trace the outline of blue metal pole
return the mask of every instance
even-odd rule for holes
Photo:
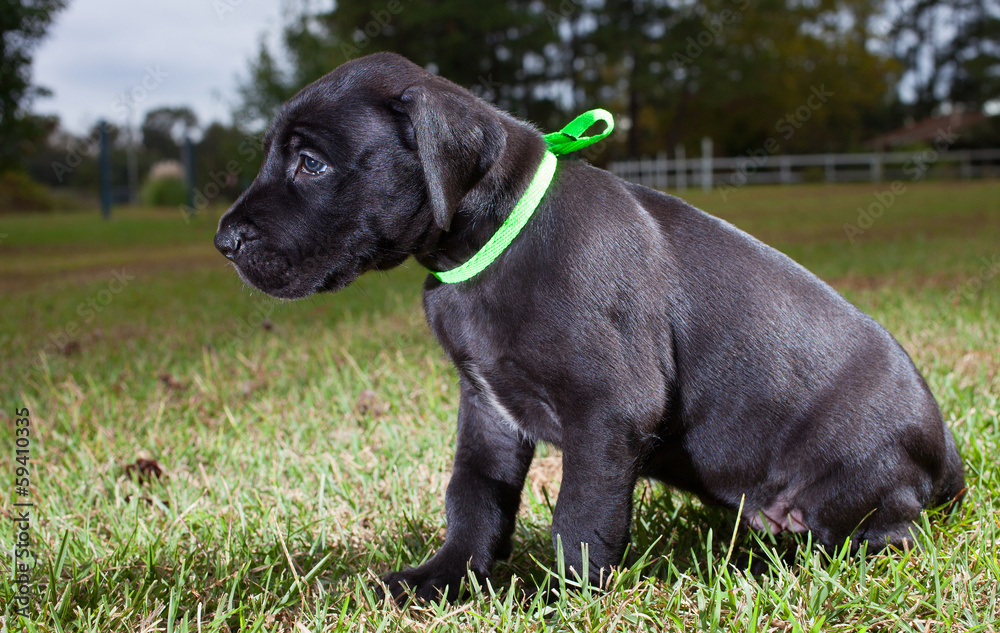
[[[110,218],[111,204],[111,185],[110,162],[110,142],[107,124],[103,119],[98,124],[100,139],[100,173],[101,205],[102,217],[106,220]]]
[[[188,205],[189,213],[193,214],[195,207],[195,184],[194,145],[189,135],[185,139],[185,161],[187,170],[188,200]]]

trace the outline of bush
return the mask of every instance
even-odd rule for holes
[[[54,201],[47,188],[32,180],[26,173],[18,171],[10,171],[0,175],[0,213],[18,211],[51,211],[55,206]]]
[[[148,206],[177,206],[186,204],[188,192],[186,184],[180,179],[175,178],[149,179],[142,188],[140,195],[141,202]]]

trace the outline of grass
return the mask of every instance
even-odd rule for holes
[[[3,493],[5,519],[30,498],[30,547],[39,560],[30,575],[34,592],[29,619],[15,618],[11,558],[16,523],[0,523],[0,617],[6,630],[61,631],[717,630],[724,631],[992,631],[1000,610],[998,467],[1000,368],[1000,271],[983,262],[1000,262],[1000,182],[912,184],[852,245],[842,228],[874,201],[872,185],[747,188],[728,197],[691,191],[684,197],[789,253],[886,326],[911,353],[937,396],[966,461],[970,490],[962,510],[947,521],[925,521],[923,550],[852,558],[824,557],[803,543],[792,566],[778,560],[765,575],[747,576],[724,564],[731,554],[775,555],[774,543],[732,533],[735,516],[651,483],[637,488],[632,563],[615,577],[610,592],[572,591],[554,605],[521,604],[510,587],[531,586],[560,563],[550,548],[549,526],[561,468],[557,449],[541,446],[529,476],[512,559],[497,566],[494,582],[463,603],[393,606],[377,600],[371,588],[379,573],[424,561],[443,542],[444,498],[451,459],[458,399],[455,376],[422,320],[419,292],[424,273],[413,263],[384,275],[368,275],[339,294],[292,303],[277,303],[247,289],[210,246],[218,211],[187,223],[174,212],[122,211],[108,224],[91,215],[0,216],[0,283],[4,317],[0,325],[0,413],[5,429],[3,482],[14,478],[15,407],[30,409],[30,497]],[[155,460],[163,475],[125,468],[140,459]]]

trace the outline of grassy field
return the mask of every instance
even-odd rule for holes
[[[1000,182],[913,184],[851,242],[843,227],[878,200],[872,185],[748,188],[729,195],[692,193],[685,198],[772,244],[814,271],[888,328],[911,353],[934,391],[966,461],[970,489],[964,507],[948,521],[927,521],[922,551],[827,559],[803,545],[793,566],[777,562],[766,575],[746,576],[724,562],[753,547],[771,552],[772,543],[733,533],[734,516],[652,483],[637,488],[633,564],[616,576],[610,592],[570,592],[554,605],[522,604],[510,587],[532,586],[558,564],[550,545],[551,504],[559,491],[559,451],[541,446],[529,476],[511,560],[497,565],[494,583],[464,603],[396,606],[378,601],[371,589],[378,574],[425,560],[444,541],[444,491],[450,469],[458,395],[454,373],[430,335],[419,308],[423,272],[413,261],[387,275],[369,275],[339,294],[280,304],[247,289],[210,245],[218,212],[186,222],[175,212],[122,211],[108,224],[91,215],[0,216],[0,352],[0,412],[3,434],[0,612],[5,630],[50,631],[492,631],[496,630],[993,631],[1000,609],[998,444],[1000,440]],[[32,590],[28,620],[14,616],[18,595],[11,563],[23,502],[29,502],[29,549],[39,560],[27,574]],[[16,423],[28,408],[30,469],[27,496],[16,489]]]

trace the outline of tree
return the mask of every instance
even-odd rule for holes
[[[474,11],[463,0],[444,0],[433,3],[415,3],[393,0],[377,6],[362,0],[339,0],[332,10],[316,13],[305,10],[290,19],[284,30],[283,44],[290,62],[287,69],[280,68],[270,50],[263,43],[257,59],[251,63],[249,76],[240,87],[241,104],[235,116],[244,127],[257,128],[271,119],[282,103],[308,84],[348,60],[378,51],[393,50],[518,114],[546,123],[551,117],[557,96],[538,93],[537,89],[550,83],[542,50],[558,42],[558,35],[541,4],[532,0],[510,0],[478,4]]]
[[[260,138],[248,136],[235,127],[213,122],[205,131],[195,149],[197,157],[196,185],[206,203],[231,202],[243,187],[248,184],[259,170],[263,155]]]
[[[652,105],[661,105],[672,97],[668,94],[672,85],[667,66],[663,61],[684,12],[677,3],[664,0],[606,0],[601,3],[580,3],[576,11],[563,11],[561,30],[565,44],[561,49],[563,59],[556,65],[569,73],[573,87],[574,107],[586,107],[585,104],[602,103],[607,107],[623,110],[626,116],[626,153],[631,156],[639,156],[641,149],[640,141],[649,131],[648,123],[643,116],[643,108]]]
[[[262,40],[257,58],[250,63],[249,76],[238,85],[239,102],[234,111],[234,119],[244,129],[256,131],[267,125],[278,111],[281,105],[305,85],[301,80],[290,77],[278,65],[266,44]],[[288,30],[286,26],[285,38],[288,39]]]
[[[339,0],[331,11],[317,13],[306,8],[289,21],[283,38],[290,64],[283,71],[264,46],[243,89],[243,112],[261,124],[301,87],[350,58],[379,50],[393,50],[547,129],[556,129],[584,108],[602,107],[614,111],[621,131],[602,158],[649,155],[681,143],[695,147],[703,135],[715,138],[717,151],[732,155],[768,145],[772,152],[835,151],[855,148],[886,125],[901,67],[887,52],[872,48],[872,25],[883,0],[511,0],[481,4],[475,12],[457,0],[420,4],[391,0],[375,10],[361,0]]]
[[[198,124],[197,117],[191,109],[186,107],[162,107],[151,110],[147,113],[141,128],[142,143],[153,160],[181,158],[180,153],[180,144]]]
[[[577,102],[616,108],[629,124],[623,153],[633,157],[673,148],[678,142],[697,147],[700,137],[713,136],[717,152],[735,154],[770,146],[782,152],[840,150],[857,146],[870,135],[868,113],[883,110],[897,78],[899,68],[888,56],[868,51],[871,18],[878,8],[876,0],[798,2],[789,0],[705,0],[695,3],[660,0],[594,0],[568,16],[563,31],[572,35],[565,65],[584,70],[574,84],[586,95]]]
[[[910,86],[911,95],[906,95],[912,115],[921,118],[928,116],[944,104],[953,105],[960,104],[977,111],[987,102],[1000,98],[1000,0],[898,0],[890,5],[890,12],[896,16],[888,35],[889,46],[905,68],[905,85]]]
[[[37,117],[28,112],[34,98],[52,94],[44,88],[32,85],[30,70],[33,50],[42,38],[56,13],[65,7],[66,0],[0,0],[0,139],[0,172],[20,167],[25,156],[34,142],[42,138],[54,128],[55,120],[50,117]]]

